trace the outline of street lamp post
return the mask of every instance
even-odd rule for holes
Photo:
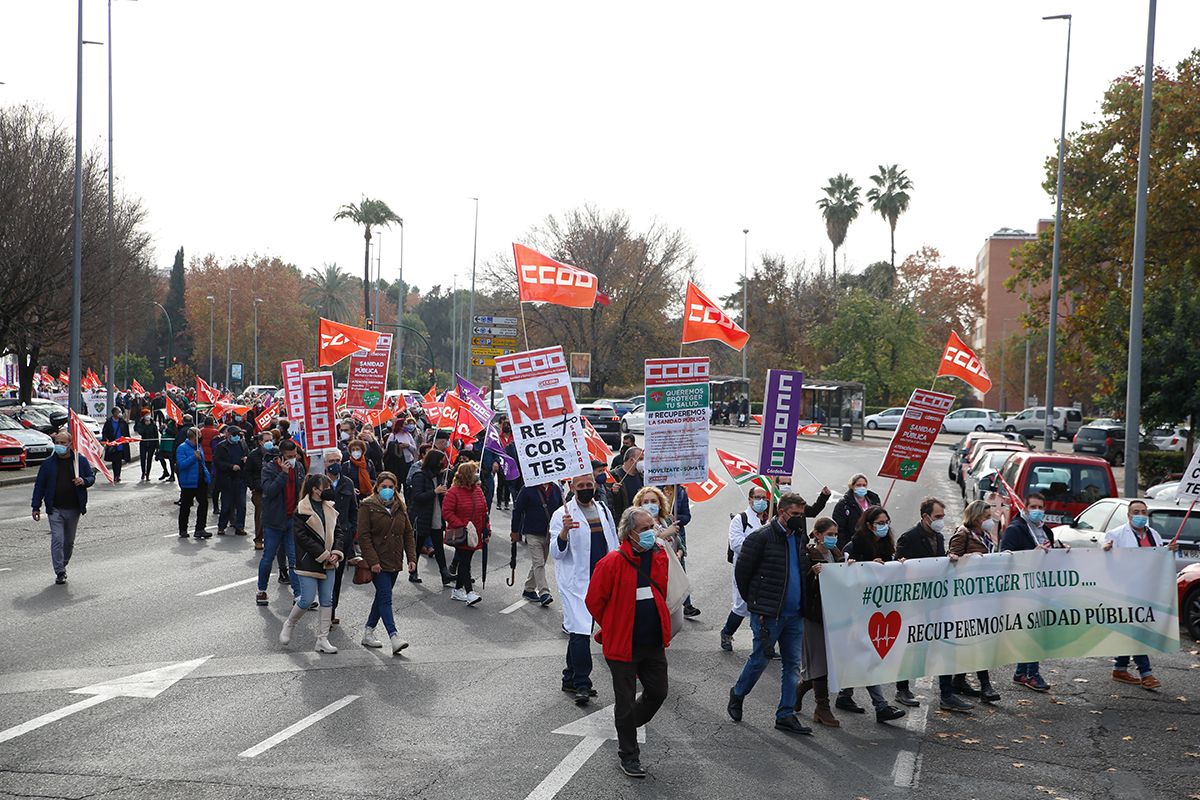
[[[227,321],[227,341],[226,364],[226,374],[225,389],[229,390],[231,383],[231,329],[232,307],[232,297],[233,289],[229,287],[228,292]]]
[[[471,276],[471,292],[469,300],[468,318],[466,326],[467,330],[473,332],[476,284],[476,268],[479,198],[473,197],[475,205],[472,263]],[[466,346],[467,342],[464,342],[463,348],[464,352],[463,361],[464,374],[470,377],[470,348]]]
[[[214,343],[214,309],[215,299],[213,295],[208,295],[206,299],[210,306],[210,345],[208,377],[209,384],[211,385],[213,381],[213,365]]]
[[[69,365],[70,378],[68,403],[71,411],[78,412],[81,405],[81,331],[82,253],[82,132],[83,24],[83,0],[78,1],[76,122],[75,141],[73,241],[71,335]]]
[[[173,347],[173,326],[171,318],[169,314],[163,305],[157,302],[153,302],[164,314],[168,327],[167,354],[167,364],[172,363]]]
[[[400,218],[400,253],[399,276],[397,292],[397,315],[396,320],[397,330],[396,337],[397,347],[396,364],[397,390],[402,389],[403,326],[402,328],[404,309],[407,293],[403,278],[404,256],[404,221]]]
[[[1149,0],[1147,37],[1142,100],[1138,163],[1133,261],[1132,265],[1126,407],[1126,429],[1124,459],[1125,472],[1124,491],[1126,497],[1138,497],[1138,475],[1140,431],[1141,375],[1144,275],[1144,262],[1146,239],[1148,176],[1148,162],[1151,143],[1151,124],[1154,44],[1156,21],[1156,0]]]
[[[748,331],[748,320],[747,316],[748,310],[748,233],[749,229],[743,229],[744,239],[744,262],[743,285],[743,310],[742,323],[744,328]],[[748,364],[747,344],[742,347],[742,377],[743,381],[746,385],[748,395],[749,389],[747,364]]]
[[[380,319],[380,283],[382,275],[382,230],[377,234],[376,253],[376,267],[374,291],[374,310],[373,317],[377,323]]]
[[[1058,153],[1055,220],[1054,224],[1047,352],[1047,371],[1045,397],[1045,421],[1043,447],[1045,451],[1052,451],[1054,439],[1054,405],[1058,309],[1059,301],[1060,261],[1062,226],[1062,205],[1065,151],[1065,135],[1072,17],[1069,13],[1044,17],[1044,21],[1066,19],[1068,24],[1062,112]]]
[[[259,385],[259,349],[258,316],[258,307],[264,300],[255,297],[254,304],[254,381],[255,385]]]

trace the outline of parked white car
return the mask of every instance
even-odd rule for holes
[[[866,416],[864,421],[866,429],[893,429],[897,428],[904,411],[904,407],[892,407],[878,413]]]
[[[1155,499],[1174,500],[1179,482],[1177,479],[1152,486],[1145,493],[1146,497],[1150,499]]]
[[[1004,424],[1004,430],[1019,432],[1031,437],[1043,436],[1045,426],[1045,407],[1031,407],[1006,420]],[[1073,407],[1055,406],[1052,424],[1055,439],[1071,439],[1083,424],[1081,412]]]
[[[0,414],[0,433],[20,442],[26,452],[26,465],[39,463],[52,455],[53,451],[53,440],[47,435],[39,431],[27,428],[9,417]]]
[[[1169,426],[1155,429],[1151,434],[1152,442],[1159,451],[1185,451],[1190,429],[1180,426]]]
[[[942,429],[945,432],[962,434],[972,432],[998,432],[1004,429],[1004,421],[1000,413],[996,410],[980,408],[964,408],[952,412],[944,418]]]
[[[634,409],[624,414],[621,421],[621,429],[623,433],[644,433],[645,423],[645,404],[639,404]]]

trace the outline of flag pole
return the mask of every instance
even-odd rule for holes
[[[524,302],[518,294],[518,304],[521,320],[526,349],[527,351],[531,349],[529,344],[526,319],[524,313]]]
[[[885,507],[896,484],[896,479],[891,479],[891,484],[882,502],[881,503],[881,507]]]
[[[1177,541],[1186,523],[1198,501],[1194,499],[1185,514],[1177,531],[1170,544],[1177,544]]]

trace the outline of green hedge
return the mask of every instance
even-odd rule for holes
[[[1140,482],[1143,487],[1147,487],[1166,481],[1169,475],[1181,473],[1186,466],[1185,452],[1143,451],[1139,455],[1138,469]]]

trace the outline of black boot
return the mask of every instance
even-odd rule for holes
[[[796,714],[801,713],[802,709],[803,700],[805,696],[813,687],[813,681],[809,680],[804,680],[797,685],[797,691],[796,702],[794,708]]]
[[[980,696],[980,692],[972,687],[968,682],[965,675],[957,675],[954,679],[952,686],[954,693],[962,696],[971,697],[976,697]]]

